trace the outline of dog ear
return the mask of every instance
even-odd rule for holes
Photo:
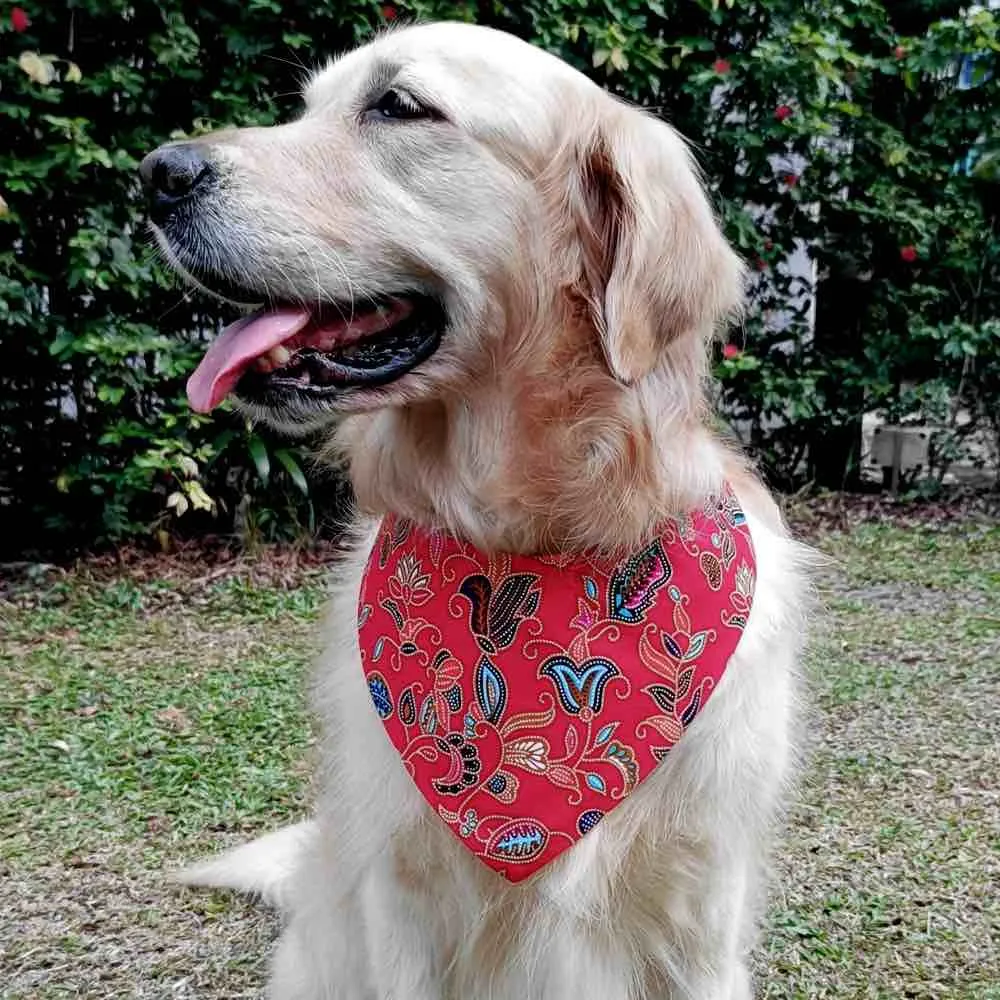
[[[708,340],[721,320],[737,309],[742,299],[742,265],[721,233],[704,192],[697,169],[683,140],[670,126],[638,110],[620,106],[597,125],[578,159],[578,182],[575,189],[577,231],[583,250],[585,296],[611,372],[623,383],[632,384],[656,367],[673,341],[692,334]]]

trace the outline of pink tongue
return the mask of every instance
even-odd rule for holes
[[[229,325],[211,345],[202,361],[187,383],[187,394],[190,405],[198,413],[208,413],[223,401],[256,358],[294,336],[310,322],[310,314],[304,310],[285,309],[277,311],[258,312]]]

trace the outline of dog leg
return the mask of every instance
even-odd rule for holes
[[[690,919],[674,940],[678,959],[671,963],[674,981],[673,989],[667,994],[670,1000],[753,1000],[753,990],[746,959],[754,923],[753,887],[758,881],[755,866],[746,859],[734,859],[727,865],[713,866],[711,872],[704,872],[697,889],[697,896],[688,899],[686,910]]]
[[[442,947],[441,907],[455,915],[463,913],[459,898],[417,892],[400,883],[391,857],[375,861],[347,893],[337,893],[337,879],[327,870],[303,873],[313,885],[329,884],[330,894],[299,899],[281,939],[271,969],[268,1000],[440,1000],[444,997]]]
[[[335,910],[327,906],[305,908],[297,911],[282,934],[272,961],[267,993],[268,1000],[388,1000],[387,996],[378,991],[370,973],[371,962],[365,937],[364,918],[354,900],[345,899],[335,904]]]

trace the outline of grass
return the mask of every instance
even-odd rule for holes
[[[314,570],[303,571],[290,587],[254,574],[90,574],[85,566],[55,581],[20,590],[0,606],[0,880],[0,998],[112,997],[235,998],[260,996],[274,925],[269,915],[222,894],[185,892],[164,886],[163,870],[286,821],[306,808],[311,736],[304,709],[306,668],[318,644],[323,581]],[[822,587],[830,615],[810,659],[811,697],[807,764],[778,862],[767,933],[758,954],[762,996],[769,998],[921,998],[925,1000],[1000,1000],[1000,799],[996,778],[1000,766],[1000,528],[973,522],[943,527],[871,523],[819,535],[816,543],[833,558]]]
[[[996,778],[1000,761],[1000,529],[971,523],[940,530],[869,523],[818,538],[818,546],[834,558],[823,585],[830,618],[811,656],[812,729],[806,771],[779,861],[768,936],[760,958],[767,998],[919,998],[923,1000],[997,1000],[1000,996],[1000,798]]]
[[[0,997],[257,997],[272,928],[267,918],[241,901],[163,888],[163,869],[304,811],[310,733],[304,710],[305,669],[318,643],[316,620],[324,589],[315,573],[289,591],[233,578],[211,584],[93,580],[77,573],[49,588],[22,595],[2,609],[0,757],[0,860],[5,904],[0,915]]]

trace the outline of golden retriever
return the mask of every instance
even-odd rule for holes
[[[278,127],[227,130],[155,150],[142,165],[159,243],[175,267],[212,293],[258,310],[220,335],[188,387],[193,406],[206,412],[232,392],[246,413],[291,432],[327,430],[330,452],[345,464],[361,511],[354,555],[342,566],[315,683],[315,708],[323,724],[321,788],[314,816],[190,871],[189,881],[253,891],[282,907],[287,921],[272,966],[269,995],[277,1000],[640,1000],[747,1000],[753,995],[748,966],[770,838],[793,762],[796,677],[806,615],[806,563],[767,492],[715,429],[707,400],[711,338],[741,304],[742,267],[718,227],[685,143],[668,125],[615,99],[560,60],[501,32],[446,22],[394,30],[330,63],[308,83],[302,116]],[[752,612],[717,693],[645,782],[588,834],[527,881],[511,885],[464,849],[419,793],[384,734],[361,669],[357,616],[359,588],[380,520],[388,514],[441,531],[486,553],[545,554],[613,553],[641,546],[660,524],[697,508],[729,482],[752,532],[757,576]]]

